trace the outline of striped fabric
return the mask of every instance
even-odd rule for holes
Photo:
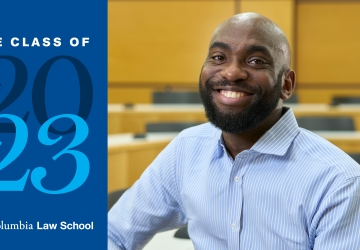
[[[207,123],[183,131],[164,149],[133,186],[125,193],[108,214],[108,225],[109,249],[141,249],[152,237],[156,232],[179,227],[187,223],[189,234],[196,250],[231,250],[235,249],[254,250],[303,250],[307,249],[326,250],[360,250],[360,166],[346,154],[324,139],[304,129],[299,128],[290,108],[273,127],[262,136],[250,150],[243,151],[233,159],[226,153],[221,138],[221,131]]]

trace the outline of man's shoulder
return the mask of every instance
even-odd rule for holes
[[[316,161],[327,167],[336,168],[338,172],[344,174],[346,178],[360,177],[360,165],[356,162],[346,153],[322,137],[312,132],[305,129],[300,128],[300,132],[295,141],[295,146],[309,157],[312,161]]]

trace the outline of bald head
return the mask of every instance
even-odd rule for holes
[[[260,135],[273,125],[282,115],[282,101],[289,98],[295,86],[295,72],[290,69],[290,52],[288,42],[282,30],[268,18],[255,13],[244,13],[230,18],[220,25],[215,31],[211,41],[206,59],[201,70],[199,82],[199,90],[205,107],[206,115],[213,124],[227,133],[240,135],[252,131],[258,131]]]
[[[285,68],[289,69],[291,60],[289,43],[283,31],[272,21],[266,17],[258,14],[249,12],[235,15],[225,21],[219,26],[216,29],[213,35],[211,40],[210,45],[220,37],[225,36],[231,37],[234,39],[249,38],[256,39],[265,43],[276,52],[277,56],[277,63],[282,64]]]

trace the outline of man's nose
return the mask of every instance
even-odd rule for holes
[[[245,80],[248,78],[248,74],[246,70],[244,65],[241,65],[241,63],[234,60],[224,65],[224,67],[221,72],[221,77],[222,77],[232,82],[238,81],[241,80]]]

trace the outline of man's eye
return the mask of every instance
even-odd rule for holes
[[[251,64],[265,64],[266,62],[262,60],[256,59],[254,59],[248,62]]]
[[[212,59],[219,61],[225,60],[224,59],[224,57],[219,55],[215,55],[217,56],[213,56]]]

